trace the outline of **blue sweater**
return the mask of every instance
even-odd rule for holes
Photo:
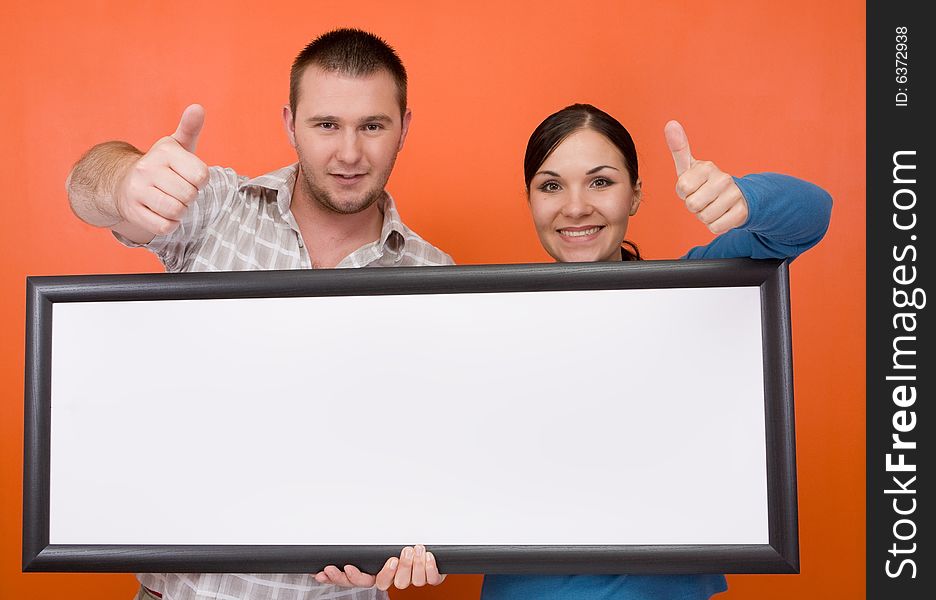
[[[745,257],[758,258],[794,258],[820,241],[829,226],[832,200],[828,193],[813,184],[785,175],[766,173],[734,178],[749,205],[749,217],[744,224],[716,238],[708,245],[691,248],[683,258],[690,259]],[[481,596],[483,600],[704,600],[727,589],[724,575],[489,575],[485,577]]]

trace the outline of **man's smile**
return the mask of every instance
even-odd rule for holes
[[[366,177],[367,173],[329,173],[339,185],[346,186],[352,186]]]

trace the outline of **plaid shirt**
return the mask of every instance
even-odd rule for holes
[[[179,228],[165,236],[158,236],[144,246],[156,254],[169,272],[313,268],[312,262],[289,207],[298,168],[295,164],[253,179],[240,176],[231,169],[211,167],[209,180],[187,212]],[[162,593],[164,600],[374,600],[387,598],[386,593],[374,589],[349,589],[319,584],[308,574],[204,574],[171,573],[167,574],[137,574],[140,584]],[[354,251],[338,264],[337,268],[446,265],[454,264],[450,257],[422,239],[403,224],[388,193],[378,203],[384,219],[380,238]],[[131,248],[141,246],[115,233],[120,241]]]
[[[290,207],[298,166],[295,164],[253,179],[240,176],[231,169],[213,167],[209,168],[209,180],[187,212],[179,227],[168,235],[156,237],[144,246],[157,255],[168,271],[176,272],[289,269],[314,268]],[[449,265],[454,263],[449,256],[424,240],[403,224],[388,192],[377,202],[384,218],[380,238],[354,251],[338,264],[336,268]],[[115,233],[118,240],[130,247],[140,246]]]

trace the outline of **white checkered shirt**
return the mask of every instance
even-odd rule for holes
[[[312,268],[312,262],[290,209],[297,168],[295,164],[250,180],[229,169],[211,166],[209,181],[191,206],[178,229],[169,235],[156,237],[145,247],[157,255],[169,272]],[[374,600],[387,598],[386,593],[374,589],[349,589],[316,583],[310,574],[138,574],[137,579],[146,587],[163,594],[163,600]],[[385,194],[379,205],[384,218],[380,238],[354,251],[338,264],[337,268],[446,265],[454,264],[449,256],[422,239],[403,224],[389,194]],[[120,242],[132,247],[140,246],[115,233]]]
[[[215,167],[209,168],[209,180],[175,231],[165,236],[157,236],[145,247],[157,255],[168,271],[177,272],[262,270],[312,268],[313,265],[290,207],[298,166],[294,164],[250,180],[230,169]],[[424,240],[403,224],[391,196],[387,193],[377,202],[384,218],[380,238],[357,249],[342,260],[336,268],[451,265],[454,261],[449,256]],[[116,237],[124,244],[133,247],[140,246],[115,233]]]

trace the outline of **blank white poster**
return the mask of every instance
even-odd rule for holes
[[[53,304],[50,538],[51,544],[430,544],[764,544],[768,542],[763,360],[760,295],[758,287],[68,303]]]

